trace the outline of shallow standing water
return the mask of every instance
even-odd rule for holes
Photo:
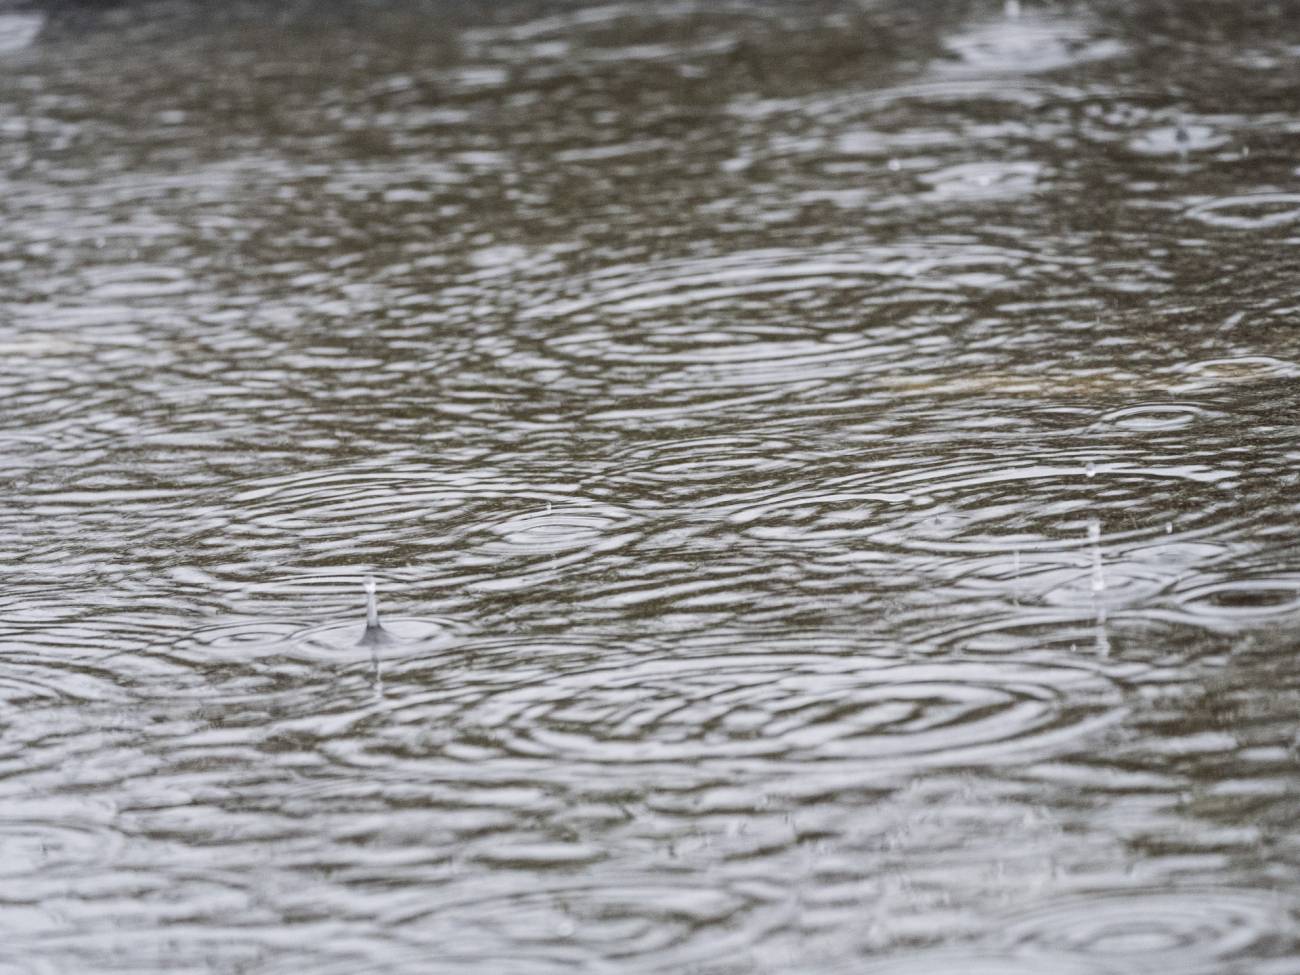
[[[0,972],[335,973],[1300,973],[1300,662],[1300,289],[1300,9],[1293,3],[849,3],[399,3],[54,5],[0,10],[0,698]],[[391,643],[361,648],[365,577],[376,577]]]

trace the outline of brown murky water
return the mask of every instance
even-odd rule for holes
[[[893,973],[1300,973],[1300,661],[1300,8],[1294,4],[825,2],[205,4],[194,2],[0,9],[0,699],[0,974],[16,973]],[[362,647],[366,577],[376,577],[389,641]]]

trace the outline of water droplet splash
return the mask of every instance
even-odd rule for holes
[[[393,639],[380,623],[377,609],[376,584],[374,578],[367,578],[364,584],[366,596],[366,612],[367,618],[365,630],[358,645],[369,647],[371,651],[374,687],[377,696],[383,696],[383,684],[378,651],[379,647],[391,644]]]
[[[1088,531],[1090,550],[1092,562],[1092,569],[1091,588],[1094,594],[1098,594],[1104,591],[1106,587],[1105,577],[1100,546],[1101,533],[1099,520],[1094,518],[1089,521]]]
[[[1088,527],[1089,543],[1092,567],[1091,586],[1095,624],[1096,641],[1095,645],[1098,656],[1109,657],[1111,650],[1109,638],[1107,631],[1107,609],[1102,595],[1107,587],[1100,543],[1101,539],[1101,531],[1100,520],[1094,517],[1090,521]]]

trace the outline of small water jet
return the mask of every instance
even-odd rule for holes
[[[377,607],[376,584],[373,578],[367,578],[364,585],[366,596],[366,609],[367,617],[365,630],[357,645],[370,647],[373,672],[373,680],[376,696],[383,697],[383,683],[378,652],[380,647],[392,644],[394,639],[379,621]]]
[[[382,625],[379,620],[377,609],[376,584],[373,578],[368,578],[365,583],[367,620],[364,632],[357,645],[375,647],[392,643],[394,639]]]

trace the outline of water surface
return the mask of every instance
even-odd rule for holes
[[[611,3],[202,4],[177,0],[103,7],[66,3],[0,9],[0,550],[6,557],[0,604],[0,972],[433,973],[1298,973],[1300,618],[1300,344],[1294,271],[1300,242],[1300,7],[1285,3]],[[367,577],[376,578],[389,642],[361,647]]]

